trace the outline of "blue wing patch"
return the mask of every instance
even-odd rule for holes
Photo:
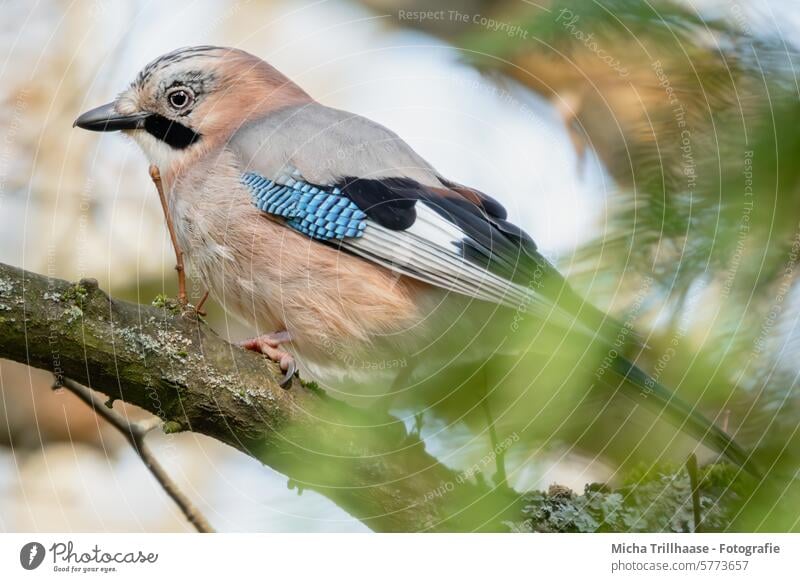
[[[279,183],[252,172],[244,173],[240,180],[250,191],[254,205],[264,212],[286,218],[288,226],[315,239],[325,240],[361,237],[366,226],[367,215],[337,188],[326,190],[292,178]]]

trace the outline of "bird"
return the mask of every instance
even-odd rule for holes
[[[753,473],[751,457],[730,436],[623,355],[619,342],[642,344],[636,334],[580,296],[494,197],[444,177],[395,132],[362,116],[323,105],[277,69],[256,56],[239,49],[204,45],[177,49],[148,63],[114,101],[81,114],[73,125],[90,131],[121,131],[139,145],[149,161],[160,169],[177,240],[191,265],[223,308],[257,329],[257,335],[241,344],[277,362],[284,374],[281,384],[288,387],[298,366],[312,378],[327,382],[339,397],[366,405],[389,399],[423,412],[438,410],[446,399],[469,401],[466,410],[484,410],[494,432],[507,421],[521,431],[546,404],[517,397],[496,400],[501,408],[487,406],[514,362],[522,360],[523,379],[541,374],[541,361],[561,361],[566,376],[590,349],[600,363],[580,378],[592,380],[590,403],[619,398],[670,421],[671,425]],[[492,384],[486,378],[492,368],[500,377]]]

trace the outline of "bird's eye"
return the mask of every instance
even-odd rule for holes
[[[172,92],[168,95],[168,100],[170,104],[174,109],[178,110],[183,109],[189,105],[192,99],[191,94],[187,90],[179,89]]]

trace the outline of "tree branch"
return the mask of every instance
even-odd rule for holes
[[[213,533],[214,531],[206,519],[179,488],[157,460],[145,443],[146,436],[157,424],[137,424],[128,421],[112,410],[111,404],[106,405],[97,398],[91,390],[68,378],[64,378],[61,384],[55,383],[54,387],[64,387],[93,409],[96,414],[104,419],[121,433],[133,448],[144,464],[165,491],[176,504],[190,523],[201,533]]]
[[[495,489],[448,469],[425,451],[422,441],[408,433],[401,422],[387,415],[368,414],[331,399],[315,386],[297,383],[288,391],[278,387],[279,369],[262,357],[227,343],[198,319],[162,308],[134,304],[111,299],[90,279],[74,284],[0,264],[0,356],[53,372],[62,383],[67,377],[121,400],[141,407],[163,419],[165,432],[190,430],[211,436],[259,460],[290,478],[290,484],[319,492],[376,531],[450,531],[503,530],[505,521],[519,518],[522,501],[505,488]]]

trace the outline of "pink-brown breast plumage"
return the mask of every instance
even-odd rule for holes
[[[178,169],[170,175],[168,195],[179,241],[190,263],[225,310],[236,315],[260,333],[288,330],[292,337],[292,348],[303,365],[303,359],[322,365],[335,363],[338,354],[346,353],[355,358],[366,358],[377,342],[383,345],[403,336],[404,331],[418,323],[421,316],[416,298],[419,292],[425,293],[425,285],[311,239],[274,221],[253,206],[248,191],[238,182],[241,171],[234,155],[224,149],[203,163],[194,163],[186,169]]]

